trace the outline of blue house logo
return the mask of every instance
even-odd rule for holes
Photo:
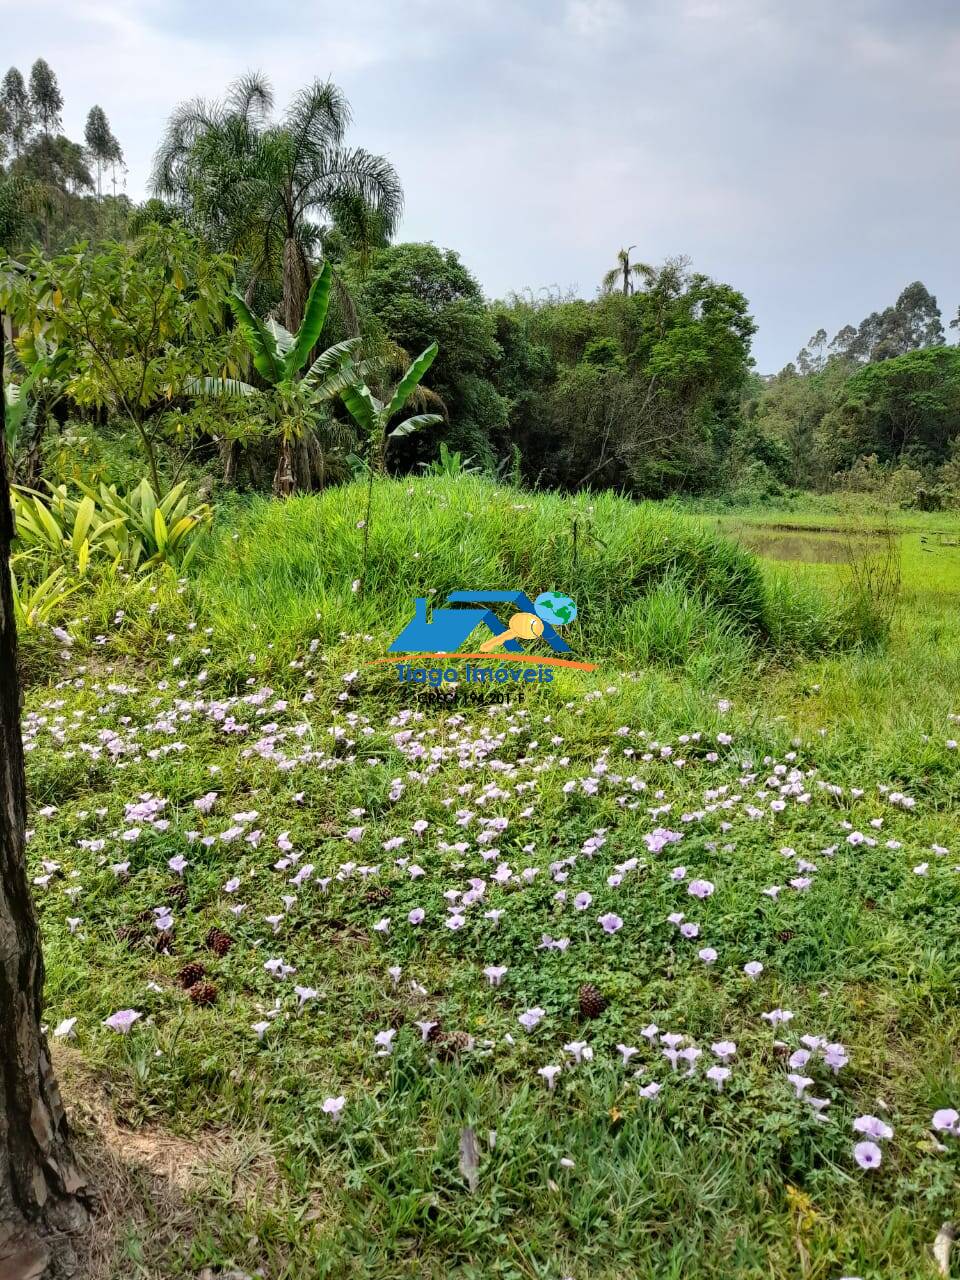
[[[434,609],[428,618],[426,597],[416,597],[414,616],[390,646],[389,653],[455,654],[480,627],[489,633],[477,650],[477,654],[487,654],[499,649],[516,654],[523,653],[522,639],[542,639],[557,653],[570,652],[570,647],[558,634],[556,628],[574,620],[577,612],[575,603],[568,597],[552,592],[543,593],[533,602],[523,591],[454,591],[447,596],[444,607]],[[494,604],[510,605],[515,611],[506,625],[491,609]]]

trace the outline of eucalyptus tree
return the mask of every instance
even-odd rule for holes
[[[15,67],[10,67],[6,73],[0,86],[0,112],[2,119],[0,134],[15,158],[19,158],[33,125],[33,119],[28,91],[21,72]]]
[[[95,160],[97,168],[97,199],[99,204],[102,199],[102,174],[104,166],[122,163],[123,154],[118,141],[112,132],[106,114],[99,105],[94,105],[89,111],[85,127],[85,140],[89,155]]]
[[[340,210],[349,211],[352,226],[382,238],[394,231],[402,208],[402,189],[390,162],[361,148],[346,146],[344,140],[350,118],[349,106],[340,89],[330,81],[316,81],[295,95],[281,119],[273,120],[273,94],[268,79],[257,73],[233,82],[223,101],[209,103],[199,99],[180,105],[172,115],[155,158],[152,186],[156,194],[177,200],[219,249],[227,249],[249,260],[252,283],[267,278],[279,279],[282,290],[282,316],[285,327],[294,332],[302,322],[311,276],[310,259],[320,245],[319,216],[335,217]],[[357,218],[358,205],[369,215]]]

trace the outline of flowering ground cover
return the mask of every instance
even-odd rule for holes
[[[27,694],[24,730],[32,805],[29,853],[48,963],[47,1020],[60,1051],[68,1105],[80,1105],[82,1088],[104,1090],[120,1134],[158,1130],[209,1148],[204,1174],[164,1219],[132,1197],[104,1275],[212,1275],[424,1277],[872,1277],[937,1275],[928,1247],[957,1206],[960,1159],[960,822],[960,623],[917,572],[889,647],[783,658],[743,632],[710,631],[711,662],[666,665],[591,652],[601,666],[501,702],[414,692],[374,665],[393,633],[345,584],[337,597],[283,546],[294,580],[271,578],[254,516],[188,580],[108,584],[79,605]],[[269,1175],[253,1181],[240,1171],[248,1152],[268,1153]],[[317,509],[304,499],[288,515],[304,538]],[[427,535],[404,553],[440,563]]]

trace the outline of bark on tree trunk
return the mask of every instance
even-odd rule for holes
[[[42,1276],[68,1276],[76,1273],[76,1261],[70,1237],[86,1224],[85,1186],[71,1156],[64,1110],[50,1062],[48,1046],[40,1030],[44,973],[38,927],[29,891],[24,854],[26,799],[21,732],[16,636],[8,563],[13,524],[7,485],[2,400],[0,396],[0,1280],[30,1280]]]
[[[303,250],[295,237],[291,233],[284,242],[282,283],[283,289],[283,324],[292,333],[296,333],[302,321],[309,288],[309,270]]]

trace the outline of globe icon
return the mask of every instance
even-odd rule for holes
[[[544,592],[537,597],[534,603],[534,610],[537,615],[553,627],[561,627],[574,621],[577,615],[577,607],[573,599],[567,596],[553,592]]]

